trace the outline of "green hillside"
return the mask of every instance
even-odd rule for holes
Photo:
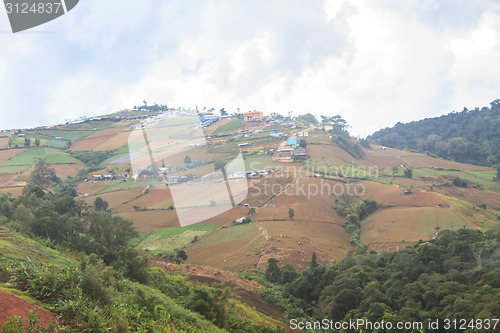
[[[187,277],[180,274],[171,275],[162,269],[149,264],[149,258],[128,247],[127,243],[137,235],[130,222],[102,211],[97,211],[64,194],[55,195],[33,185],[24,195],[17,197],[0,194],[0,292],[23,296],[29,304],[31,299],[57,316],[65,332],[102,332],[106,331],[127,332],[214,332],[235,331],[258,332],[285,332],[282,320],[264,313],[246,304],[234,295],[232,289],[219,285],[209,286],[188,281]],[[21,328],[21,322],[8,321],[1,332],[14,332]],[[170,232],[171,237],[182,233]]]
[[[430,118],[405,124],[399,123],[393,127],[380,130],[368,137],[371,142],[385,146],[401,149],[407,148],[431,153],[444,158],[460,162],[479,165],[493,166],[500,164],[500,100],[491,101],[491,107],[476,108],[472,110],[465,109],[461,112],[454,112],[435,118]]]
[[[5,166],[31,165],[34,164],[36,159],[41,158],[46,159],[47,163],[56,164],[77,164],[84,165],[82,162],[72,157],[64,151],[58,149],[50,148],[31,148],[26,151],[14,157],[3,164]]]

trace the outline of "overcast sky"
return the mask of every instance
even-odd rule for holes
[[[447,113],[451,111],[484,106],[500,96],[500,0],[438,0],[254,1],[81,0],[77,7],[59,19],[24,33],[12,34],[5,10],[0,7],[0,129],[17,128],[56,123],[82,116],[108,113],[148,101],[175,107],[211,107],[245,111],[257,109],[266,112],[284,112],[341,115],[352,125],[351,134],[365,136],[382,127]]]

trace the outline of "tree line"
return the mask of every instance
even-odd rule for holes
[[[280,266],[278,259],[270,258],[265,276],[270,286],[262,294],[264,299],[282,308],[290,318],[301,318],[307,320],[319,320],[326,318],[336,321],[364,319],[374,322],[387,321],[396,322],[425,322],[429,319],[485,319],[500,318],[500,262],[497,257],[500,252],[500,231],[498,228],[484,232],[470,229],[450,230],[441,231],[439,238],[427,242],[421,241],[417,244],[392,253],[367,253],[365,249],[359,249],[333,265],[318,265],[313,257],[309,269],[299,273],[289,265]],[[473,332],[491,332],[486,329],[478,329]]]
[[[411,149],[436,155],[443,158],[459,162],[480,165],[491,166],[500,165],[500,98],[490,103],[490,107],[476,108],[472,111],[465,108],[460,112],[454,112],[435,118],[428,118],[418,121],[414,121],[406,124],[398,123],[393,127],[380,130],[368,137],[371,142],[385,146],[401,149]]]

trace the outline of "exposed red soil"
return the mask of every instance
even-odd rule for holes
[[[20,298],[10,294],[0,293],[0,326],[1,328],[9,317],[21,317],[24,321],[28,318],[30,311],[34,311],[36,314],[40,315],[40,321],[41,325],[45,327],[49,326],[51,321],[56,323],[56,317],[50,313]]]

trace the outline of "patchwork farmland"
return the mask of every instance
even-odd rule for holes
[[[350,197],[354,203],[362,199],[373,199],[382,206],[360,222],[360,239],[371,251],[391,251],[436,237],[442,229],[487,228],[496,223],[496,214],[500,213],[500,185],[494,181],[495,170],[436,158],[421,154],[373,145],[363,149],[363,156],[357,159],[338,145],[319,127],[303,129],[263,122],[248,123],[240,119],[228,119],[210,123],[203,131],[209,137],[207,146],[195,146],[188,140],[165,139],[152,149],[154,153],[163,149],[158,167],[175,170],[177,177],[201,179],[214,171],[214,161],[228,163],[241,152],[245,162],[245,170],[253,175],[247,180],[248,194],[241,202],[215,216],[204,216],[210,209],[211,202],[221,202],[224,198],[213,193],[211,185],[197,184],[199,191],[194,193],[178,191],[174,199],[169,187],[165,182],[172,173],[152,173],[133,179],[133,164],[147,164],[150,158],[147,150],[131,154],[128,149],[129,137],[136,122],[125,119],[107,120],[64,125],[25,133],[32,141],[39,138],[41,147],[9,148],[9,136],[0,136],[0,193],[20,194],[29,180],[36,158],[45,158],[61,179],[77,179],[77,196],[91,206],[98,197],[106,201],[111,212],[132,221],[142,237],[133,243],[137,248],[157,253],[182,248],[188,253],[187,262],[237,271],[263,270],[271,257],[304,269],[315,252],[319,262],[327,263],[341,259],[356,248],[350,241],[351,237],[344,227],[345,219],[335,211],[334,202]],[[289,163],[273,160],[273,152],[293,134],[307,145],[308,160]],[[175,200],[187,200],[200,203],[199,216],[200,224],[180,227]],[[172,118],[173,129],[178,137],[186,123],[182,118]],[[455,177],[466,180],[468,186],[462,189],[452,184]],[[253,223],[239,225],[233,221],[249,216]],[[413,178],[404,177],[404,170],[412,168]],[[19,147],[24,143],[23,137],[15,137]],[[187,154],[194,163],[185,164]],[[300,136],[302,131],[308,131],[308,137]],[[142,120],[146,125],[155,122]]]

